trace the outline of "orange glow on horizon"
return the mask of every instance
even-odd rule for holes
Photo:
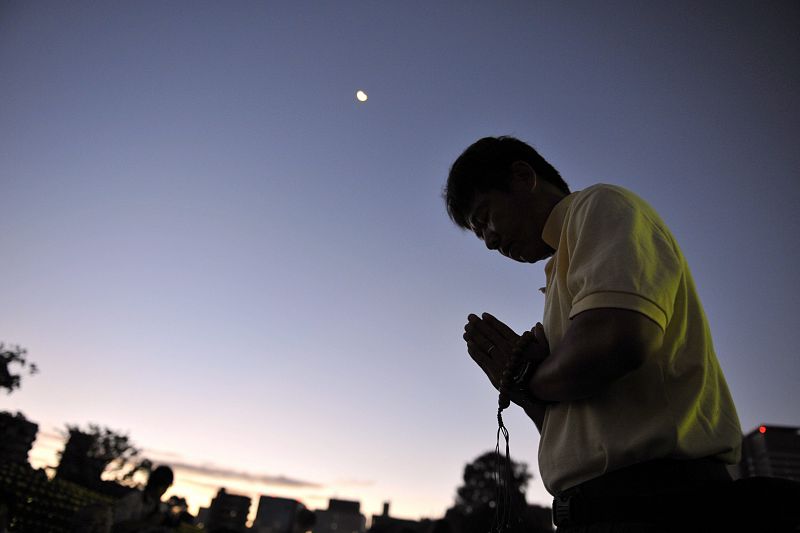
[[[247,521],[248,527],[252,525],[256,514],[260,495],[270,495],[293,498],[303,502],[312,509],[325,509],[330,498],[339,496],[359,500],[363,507],[379,505],[380,502],[369,502],[367,498],[353,494],[340,496],[335,487],[319,488],[315,489],[291,487],[277,487],[237,476],[216,476],[187,471],[180,466],[173,466],[175,476],[174,483],[163,496],[164,501],[173,495],[185,498],[188,504],[189,512],[196,516],[200,507],[208,507],[220,488],[225,487],[229,493],[244,495],[252,498]],[[64,448],[65,440],[55,429],[51,431],[40,431],[29,454],[29,464],[36,469],[50,468],[49,475],[52,476],[59,461],[59,452]],[[142,474],[138,474],[136,480],[144,484],[147,478]],[[362,513],[369,517],[369,511],[362,508]],[[111,479],[104,472],[103,479]]]

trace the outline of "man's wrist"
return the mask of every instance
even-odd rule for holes
[[[526,392],[521,391],[517,394],[516,392],[511,395],[511,401],[522,409],[527,412],[532,409],[541,408],[551,402],[546,402],[535,397]]]
[[[541,403],[541,400],[536,397],[533,394],[530,387],[531,380],[539,365],[532,361],[528,360],[524,364],[518,373],[514,377],[511,384],[512,391],[514,392],[514,396],[525,398],[529,403]]]

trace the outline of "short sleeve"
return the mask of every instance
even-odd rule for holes
[[[626,191],[608,186],[587,189],[583,196],[574,202],[567,232],[567,243],[569,247],[570,265],[567,274],[567,286],[572,297],[570,318],[584,311],[597,308],[620,308],[640,312],[655,322],[664,330],[672,316],[676,294],[683,272],[683,262],[674,240],[653,209],[641,199]]]

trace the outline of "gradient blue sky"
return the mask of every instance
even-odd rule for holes
[[[693,271],[745,432],[762,422],[799,425],[797,329],[800,136],[800,5],[796,2],[343,1],[339,2],[1,2],[0,13],[0,340],[25,346],[42,370],[13,395],[0,397],[0,408],[21,410],[44,429],[36,455],[43,462],[59,444],[52,433],[66,423],[96,422],[126,431],[155,457],[182,464],[174,490],[205,506],[218,483],[244,492],[294,496],[319,509],[332,496],[359,499],[366,514],[378,513],[385,498],[400,517],[440,516],[451,503],[465,463],[494,445],[496,395],[466,354],[460,334],[468,312],[491,311],[520,331],[542,318],[542,267],[511,263],[450,224],[439,196],[450,163],[469,143],[484,135],[513,134],[533,144],[556,166],[575,191],[600,181],[628,187],[652,203],[675,232]],[[537,433],[522,414],[508,415],[513,454],[536,470]],[[548,497],[537,478],[529,491],[529,501],[547,503]],[[370,94],[364,105],[354,99],[357,88]]]

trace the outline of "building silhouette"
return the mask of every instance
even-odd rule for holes
[[[368,533],[425,533],[432,529],[432,522],[428,520],[417,521],[392,517],[389,514],[390,502],[384,502],[383,507],[382,515],[373,515],[370,528]]]
[[[314,512],[316,518],[316,522],[312,530],[315,533],[364,533],[366,524],[365,516],[360,513],[360,503],[357,501],[330,499],[327,510],[318,510]]]
[[[211,502],[208,512],[208,517],[205,529],[212,533],[216,531],[228,533],[231,532],[242,533],[246,531],[246,522],[251,501],[249,497],[227,493],[225,489],[221,488]]]
[[[297,500],[287,498],[268,496],[261,496],[259,500],[257,512],[252,528],[255,533],[293,533],[296,518],[299,511],[305,507]]]
[[[742,458],[739,467],[740,476],[744,478],[758,476],[774,477],[800,481],[800,428],[783,426],[762,425],[743,437]]]
[[[208,522],[210,514],[210,509],[207,507],[199,507],[198,512],[195,523],[200,529],[208,530]]]

